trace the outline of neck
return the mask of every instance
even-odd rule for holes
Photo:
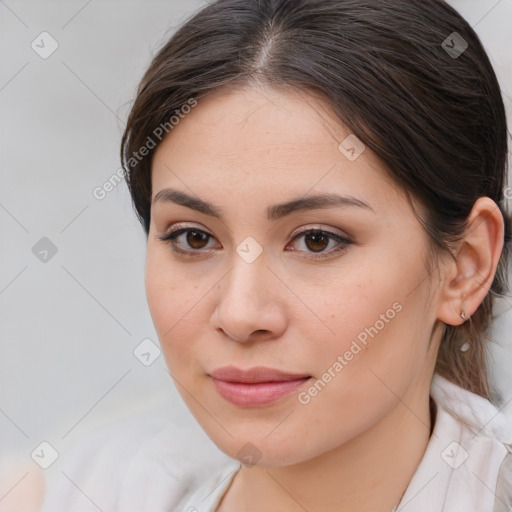
[[[429,394],[423,391],[422,395],[405,397],[383,418],[369,429],[347,443],[315,458],[292,466],[276,467],[242,467],[235,477],[219,508],[218,512],[275,510],[286,512],[299,512],[319,510],[330,512],[347,510],[361,512],[390,512],[403,495],[423,456],[431,434],[432,426]]]

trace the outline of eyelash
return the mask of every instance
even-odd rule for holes
[[[294,242],[299,238],[306,235],[314,233],[326,236],[331,240],[336,241],[339,245],[327,252],[318,252],[318,253],[306,251],[294,250],[296,252],[307,252],[312,259],[322,259],[327,258],[344,251],[354,243],[347,238],[323,229],[317,228],[307,228],[295,233],[290,242]],[[208,243],[213,235],[203,230],[192,227],[179,227],[157,238],[168,245],[169,245],[172,251],[186,257],[193,258],[203,256],[206,250],[202,249],[192,250],[186,250],[180,247],[180,244],[176,241],[177,237],[184,233],[192,231],[209,236]]]

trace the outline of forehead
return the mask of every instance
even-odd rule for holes
[[[247,87],[239,89],[221,89],[199,100],[197,105],[178,123],[158,147],[153,158],[152,173],[153,194],[168,185],[185,185],[203,193],[209,191],[216,197],[222,189],[250,195],[281,189],[281,197],[287,190],[292,195],[305,194],[314,188],[362,193],[368,197],[383,191],[384,184],[388,193],[397,194],[397,188],[384,171],[384,167],[376,155],[363,145],[355,148],[359,153],[361,147],[365,149],[356,159],[349,159],[343,145],[345,140],[354,141],[349,129],[334,116],[331,108],[320,96],[304,91],[286,91],[265,87]]]
[[[199,100],[198,105],[175,126],[168,138],[171,147],[175,141],[174,146],[191,136],[209,135],[195,142],[211,152],[236,153],[242,150],[257,151],[264,145],[275,149],[280,146],[291,146],[298,152],[298,146],[308,142],[316,149],[318,145],[331,146],[338,139],[351,133],[346,127],[329,114],[329,107],[321,98],[309,92],[299,91],[285,91],[263,86],[254,87],[248,86],[239,88],[220,89]]]

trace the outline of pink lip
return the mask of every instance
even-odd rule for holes
[[[301,374],[293,374],[270,368],[262,367],[255,367],[247,370],[243,370],[230,366],[215,369],[210,375],[219,394],[225,399],[238,406],[245,407],[254,407],[263,406],[276,401],[291,393],[306,382],[312,376]]]

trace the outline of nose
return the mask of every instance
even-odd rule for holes
[[[283,285],[268,267],[263,255],[253,262],[248,263],[238,256],[234,254],[234,264],[226,276],[218,285],[216,292],[216,306],[210,320],[210,325],[214,331],[240,343],[249,343],[259,340],[266,340],[278,338],[286,331],[288,319],[285,307]]]

